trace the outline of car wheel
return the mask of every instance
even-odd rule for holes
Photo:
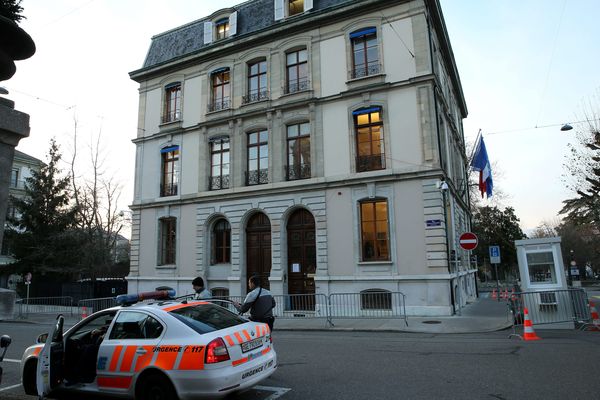
[[[177,394],[170,380],[164,375],[160,373],[153,373],[143,377],[137,385],[136,395],[136,399],[143,400],[177,400],[178,398]]]
[[[29,395],[37,396],[36,375],[37,373],[37,360],[29,360],[26,364],[23,370],[22,383],[25,393]]]

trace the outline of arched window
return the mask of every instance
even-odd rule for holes
[[[212,264],[230,263],[231,245],[231,228],[229,222],[224,219],[219,219],[215,224],[213,228],[212,241],[213,254],[212,257]]]

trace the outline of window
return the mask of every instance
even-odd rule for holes
[[[374,201],[365,201],[360,203],[361,239],[362,261],[390,261],[388,226],[388,208],[386,200],[376,200]]]
[[[169,313],[197,332],[203,334],[243,324],[247,321],[238,315],[223,308],[217,305],[207,303],[203,304],[198,304],[176,309]]]
[[[160,219],[160,244],[159,265],[166,265],[175,264],[175,255],[176,233],[176,218],[170,217]]]
[[[248,134],[248,147],[247,151],[248,165],[246,180],[246,185],[251,185],[264,184],[268,183],[268,161],[269,157],[268,140],[268,130],[261,130],[263,131],[253,132]]]
[[[364,310],[392,310],[392,296],[390,292],[385,290],[377,289],[371,289],[360,292],[361,302],[361,308]]]
[[[224,69],[213,72],[211,76],[212,86],[212,104],[209,105],[209,112],[218,111],[231,108],[230,95],[230,72],[228,67]]]
[[[351,79],[360,78],[380,73],[380,66],[378,52],[378,48],[376,28],[370,27],[350,34],[350,37],[352,45],[352,64]]]
[[[179,146],[172,146],[161,149],[162,163],[162,171],[160,197],[178,195],[178,168]]]
[[[267,82],[267,65],[266,60],[261,60],[248,65],[248,94],[243,99],[244,104],[258,101],[268,99]]]
[[[154,318],[141,312],[122,312],[119,313],[110,333],[109,339],[143,339],[156,339],[163,333],[163,325]]]
[[[288,0],[288,15],[291,16],[303,13],[304,11],[304,0]]]
[[[229,290],[228,288],[218,287],[211,289],[211,291],[213,296],[213,300],[214,298],[227,299],[229,296]]]
[[[216,34],[216,36],[217,40],[224,39],[228,37],[229,35],[229,18],[225,18],[215,22]]]
[[[224,219],[219,219],[214,226],[212,235],[213,253],[212,261],[213,264],[230,263],[231,241],[231,228],[229,223]]]
[[[284,91],[286,94],[295,93],[301,91],[309,90],[308,69],[308,54],[306,49],[301,50],[293,51],[286,54],[286,86]]]
[[[275,21],[281,20],[283,18],[301,14],[313,8],[314,0],[274,0],[274,17]]]
[[[287,171],[287,180],[293,180],[311,178],[311,172],[310,138],[310,123],[301,123],[287,126],[287,156],[288,160]]]
[[[526,256],[530,282],[532,285],[543,284],[557,284],[557,278],[555,273],[553,253],[550,251],[546,252],[526,253]]]
[[[165,89],[165,110],[162,123],[166,123],[181,120],[181,82],[177,82],[166,86]]]
[[[13,188],[17,188],[19,183],[19,169],[12,169],[11,173],[10,182],[10,187]]]
[[[230,180],[229,172],[230,156],[230,144],[228,138],[219,138],[211,141],[211,169],[210,190],[216,190],[229,188]]]
[[[383,123],[381,117],[381,107],[367,108],[353,112],[354,117],[357,145],[357,172],[385,169],[385,157],[383,131]]]

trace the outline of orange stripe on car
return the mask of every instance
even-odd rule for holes
[[[172,306],[164,308],[163,310],[168,312],[179,309],[197,305],[202,304],[208,304],[208,302],[202,301],[193,301],[195,302],[190,302],[182,304],[179,304]]]
[[[246,338],[247,342],[248,341],[252,340],[247,330],[244,329],[242,332]]]
[[[236,366],[244,363],[248,361],[248,357],[244,357],[244,358],[237,360],[232,361],[232,366]]]
[[[184,350],[183,355],[179,363],[178,370],[200,370],[204,369],[204,356],[205,350],[204,346],[194,346],[186,346]]]
[[[116,371],[116,369],[123,346],[119,345],[118,344],[115,348],[111,357],[111,362],[109,367],[109,371]]]
[[[123,389],[127,389],[131,386],[132,377],[97,377],[97,383],[99,387],[114,388]]]
[[[239,333],[240,332],[235,332],[234,334],[236,338],[237,339],[239,344],[243,343],[244,341]]]
[[[153,365],[158,368],[165,370],[172,370],[175,364],[177,358],[180,352],[159,352],[157,357]]]
[[[154,346],[140,346],[147,352],[144,354],[139,354],[137,358],[134,371],[137,372],[149,365],[154,355],[153,350]]]
[[[260,352],[264,355],[271,351],[271,347],[270,346],[265,349]]]
[[[34,349],[32,355],[34,356],[38,356],[42,349],[42,347],[39,347]]]
[[[230,346],[235,346],[235,342],[232,340],[231,336],[227,335],[224,337],[226,341],[227,341]]]
[[[120,371],[123,372],[129,372],[131,369],[137,346],[127,346],[124,353],[123,358],[121,362]]]
[[[257,337],[259,337],[264,336],[261,333],[261,331],[260,326],[256,326],[256,331]]]

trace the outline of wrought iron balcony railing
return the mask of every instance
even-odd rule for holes
[[[258,91],[252,92],[247,95],[242,96],[242,102],[243,104],[247,104],[264,100],[268,100],[269,98],[269,91],[265,90],[261,90],[263,91]]]
[[[285,94],[289,94],[310,90],[311,86],[310,85],[310,80],[306,79],[301,79],[303,80],[299,80],[289,81],[287,84],[284,88],[284,92]]]
[[[385,154],[381,154],[369,155],[361,155],[357,156],[356,160],[357,164],[357,172],[361,172],[377,170],[385,169]]]
[[[214,112],[229,109],[231,108],[231,101],[229,97],[225,97],[221,99],[219,99],[208,105],[208,112]]]
[[[363,65],[354,67],[354,69],[350,73],[350,79],[356,79],[379,74],[382,72],[381,64],[377,63],[369,63],[368,65]]]
[[[268,169],[262,169],[258,170],[254,170],[248,171],[246,173],[246,185],[248,186],[255,185],[264,184],[268,183]]]
[[[173,196],[177,195],[177,191],[178,187],[177,183],[173,183],[171,184],[162,184],[160,188],[160,196],[163,197],[169,196]]]
[[[162,123],[167,123],[179,121],[181,118],[181,111],[179,110],[174,110],[164,114],[162,118]]]
[[[311,164],[295,164],[286,166],[286,178],[288,181],[304,179],[307,179],[311,177]]]
[[[229,188],[230,182],[230,176],[228,175],[223,175],[221,176],[214,176],[210,177],[209,188],[209,190],[218,190],[225,189]]]

